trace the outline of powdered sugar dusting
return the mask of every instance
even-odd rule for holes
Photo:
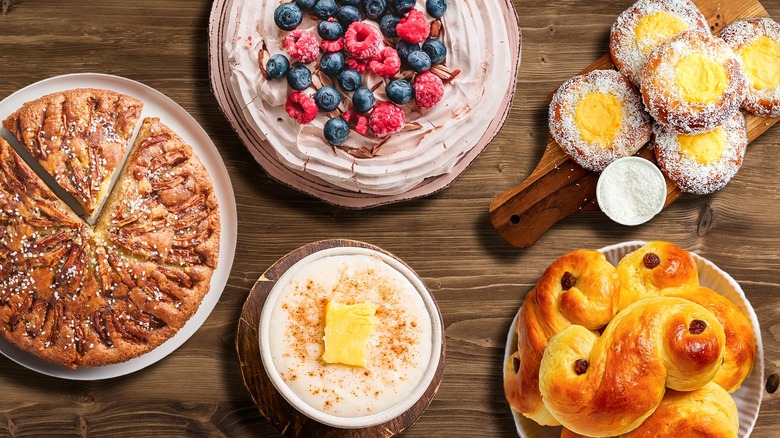
[[[634,154],[649,140],[651,131],[649,117],[642,106],[639,94],[625,77],[615,70],[595,70],[588,73],[576,76],[562,84],[553,97],[549,112],[549,123],[552,136],[568,155],[583,168],[599,172],[616,159]],[[581,136],[575,120],[575,109],[582,98],[591,92],[600,92],[614,95],[622,104],[622,114],[621,125],[611,145],[607,148],[595,143],[585,141]]]
[[[644,18],[660,12],[666,13],[680,19],[691,29],[696,29],[709,33],[709,28],[705,17],[690,0],[640,0],[618,16],[611,29],[610,42],[610,52],[614,64],[618,67],[619,71],[625,75],[636,85],[640,84],[642,68],[646,58],[639,46],[636,37],[636,29],[639,22]]]
[[[780,25],[770,18],[752,18],[735,21],[721,31],[720,36],[738,55],[753,42],[763,36],[769,37],[780,45]],[[755,88],[751,78],[746,75],[747,92],[743,105],[747,110],[762,117],[780,117],[780,87],[760,89]]]
[[[646,107],[655,120],[678,132],[689,133],[700,133],[712,130],[738,111],[744,98],[746,81],[741,61],[723,40],[698,31],[686,31],[663,43],[650,54],[645,65],[641,83],[642,96]],[[721,65],[725,70],[728,83],[719,98],[706,103],[691,102],[683,98],[675,79],[675,67],[681,59],[696,53]]]
[[[741,112],[737,112],[721,126],[726,140],[721,158],[708,164],[703,164],[681,152],[677,133],[657,123],[653,123],[653,131],[655,135],[655,152],[659,166],[666,176],[672,180],[682,191],[697,194],[707,194],[722,189],[737,172],[741,166],[748,140],[745,119]]]

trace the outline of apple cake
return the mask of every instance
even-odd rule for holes
[[[154,349],[175,334],[197,310],[208,289],[219,255],[220,224],[217,200],[207,171],[188,144],[156,118],[147,118],[118,177],[116,185],[94,227],[89,225],[51,190],[4,139],[0,139],[0,331],[8,342],[47,361],[73,368],[107,365],[126,361]],[[102,156],[101,145],[93,142],[89,149],[94,156]],[[92,205],[100,205],[96,198],[102,192],[90,191],[87,195]],[[95,103],[86,98],[81,104],[90,106]],[[125,130],[132,134],[134,127],[128,125]],[[108,144],[109,148],[118,147],[116,142]],[[63,109],[73,103],[61,103]],[[6,127],[16,115],[5,121]]]
[[[90,218],[94,216],[108,193],[112,176],[121,163],[142,110],[142,103],[136,98],[108,90],[92,89],[75,89],[47,95],[26,103],[2,123],[55,179],[59,185],[75,198]]]

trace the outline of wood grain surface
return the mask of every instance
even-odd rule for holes
[[[501,376],[503,347],[511,320],[522,300],[546,266],[558,256],[576,247],[595,248],[627,240],[666,238],[713,261],[739,281],[754,306],[762,326],[768,375],[780,371],[780,179],[780,127],[772,128],[749,146],[743,168],[723,191],[707,196],[683,196],[648,224],[630,228],[613,224],[600,212],[587,212],[561,221],[529,249],[518,249],[505,242],[492,228],[487,211],[492,198],[528,177],[542,156],[547,138],[547,96],[551,90],[605,53],[610,23],[632,2],[583,0],[515,1],[523,34],[523,59],[509,122],[482,155],[447,189],[430,197],[368,210],[352,211],[328,205],[272,181],[256,164],[223,117],[208,87],[207,30],[211,2],[190,0],[129,0],[121,1],[25,0],[15,3],[7,15],[0,15],[1,98],[35,81],[59,74],[90,71],[120,75],[146,83],[174,99],[195,117],[216,143],[231,175],[238,203],[239,239],[234,266],[222,299],[201,329],[175,353],[141,372],[107,381],[71,382],[37,375],[0,356],[0,436],[190,436],[273,437],[280,433],[261,416],[243,385],[234,343],[241,308],[258,276],[283,255],[312,241],[334,238],[356,239],[382,247],[404,260],[421,276],[440,304],[447,336],[447,359],[442,384],[429,409],[403,435],[411,437],[446,436],[513,436],[515,428],[502,392]],[[780,432],[780,394],[765,394],[754,437],[776,437]],[[780,0],[762,1],[770,16],[780,17]]]

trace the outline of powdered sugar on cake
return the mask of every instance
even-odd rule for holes
[[[599,172],[612,162],[619,158],[632,155],[638,151],[650,138],[650,118],[643,108],[639,94],[619,72],[612,70],[595,70],[584,75],[576,76],[566,82],[556,91],[551,103],[549,116],[551,133],[556,142],[560,145],[568,155],[584,168]],[[584,140],[581,135],[575,120],[575,112],[577,105],[584,96],[595,91],[616,96],[621,103],[622,111],[621,123],[614,139],[608,147]]]
[[[764,35],[780,45],[780,25],[770,18],[752,18],[736,21],[728,26],[720,33],[720,37],[738,54],[752,43]],[[762,117],[780,117],[780,87],[757,89],[750,76],[746,75],[747,92],[743,105],[750,111]]]
[[[722,154],[720,158],[707,164],[702,163],[693,158],[682,153],[677,133],[657,123],[653,123],[653,131],[655,135],[655,152],[659,166],[666,176],[670,179],[684,192],[699,194],[707,194],[722,189],[737,172],[741,166],[748,142],[745,119],[741,112],[738,111],[721,126],[725,140]]]
[[[640,84],[642,68],[647,56],[640,48],[636,36],[636,28],[640,21],[644,18],[660,12],[669,14],[681,20],[691,29],[697,29],[708,33],[709,30],[706,19],[696,6],[688,0],[640,0],[618,16],[611,29],[610,52],[614,63],[622,73],[626,76],[636,85]]]
[[[447,173],[476,145],[500,110],[514,79],[510,40],[506,26],[496,24],[506,21],[500,2],[451,2],[442,20],[442,33],[439,38],[447,48],[446,67],[462,71],[456,79],[445,84],[444,98],[433,108],[425,109],[410,105],[401,105],[408,123],[407,129],[383,138],[351,132],[343,148],[334,148],[327,144],[322,134],[327,115],[321,112],[311,123],[301,125],[287,115],[284,106],[288,93],[286,81],[269,81],[264,78],[258,65],[259,54],[264,48],[271,55],[284,52],[283,41],[287,33],[278,29],[274,23],[273,12],[280,2],[268,0],[257,1],[239,0],[233,4],[225,46],[231,71],[231,87],[252,129],[273,147],[280,162],[288,167],[314,175],[333,185],[353,191],[382,195],[391,195],[403,193],[422,183],[425,179]],[[363,77],[365,86],[374,90],[377,101],[386,101],[382,77],[367,71]],[[316,21],[305,15],[299,28],[316,34]],[[425,1],[417,0],[417,9],[425,11]],[[370,158],[359,157],[362,150],[371,151]],[[379,28],[374,21],[366,20],[367,24]]]

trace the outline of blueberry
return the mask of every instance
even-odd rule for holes
[[[388,83],[386,87],[386,93],[389,99],[396,104],[401,105],[408,103],[414,96],[414,92],[413,87],[409,81],[402,79],[394,80]]]
[[[353,6],[357,7],[361,5],[362,0],[341,0],[341,4],[344,6]]]
[[[358,89],[362,84],[362,78],[360,74],[356,70],[352,69],[348,69],[341,72],[338,77],[338,82],[342,89],[346,91],[354,91]]]
[[[295,3],[286,3],[276,7],[274,14],[274,20],[276,25],[281,29],[287,31],[291,31],[299,26],[303,18],[303,14],[300,8]]]
[[[306,66],[298,64],[290,68],[287,76],[288,84],[295,90],[300,91],[305,89],[309,87],[312,83],[312,76],[310,70]]]
[[[344,53],[340,52],[328,52],[323,55],[320,60],[320,68],[323,72],[329,76],[336,76],[344,69],[346,60]]]
[[[354,92],[352,97],[353,105],[355,109],[358,113],[364,113],[370,111],[374,106],[375,102],[375,98],[372,91],[368,87],[360,87]]]
[[[311,10],[314,6],[317,0],[295,0],[296,5],[297,5],[303,10]]]
[[[336,14],[338,7],[334,0],[318,0],[314,8],[314,14],[322,20],[326,20]]]
[[[342,117],[337,117],[328,120],[325,124],[324,129],[324,136],[327,142],[334,145],[338,145],[343,144],[346,140],[350,131],[348,124]]]
[[[437,39],[432,38],[428,38],[422,45],[422,50],[427,53],[430,59],[431,64],[438,64],[442,63],[445,59],[447,54],[447,49],[443,42]]]
[[[380,27],[384,35],[389,38],[393,38],[398,37],[398,34],[396,28],[402,17],[397,15],[388,13],[383,16],[380,21]]]
[[[330,41],[334,41],[340,38],[343,34],[343,30],[342,26],[339,22],[335,21],[321,21],[318,25],[318,34],[322,39]]]
[[[366,16],[374,20],[379,19],[383,15],[387,8],[387,0],[363,0],[363,6]]]
[[[410,54],[415,51],[421,50],[419,45],[414,43],[410,43],[402,40],[396,44],[396,50],[402,62],[406,63]]]
[[[335,110],[341,102],[341,95],[333,86],[324,86],[318,90],[315,95],[315,101],[318,107],[321,111],[328,112]]]
[[[359,22],[363,19],[362,15],[360,11],[356,6],[347,5],[340,7],[337,13],[336,18],[345,30],[351,24],[355,22]]]
[[[279,79],[286,76],[290,67],[289,61],[283,54],[277,54],[270,57],[266,64],[266,70],[269,77],[273,79]]]
[[[421,73],[426,71],[430,69],[431,65],[431,60],[427,53],[421,50],[419,51],[415,51],[409,54],[407,61],[412,69],[417,73]]]
[[[405,14],[415,7],[416,0],[390,0],[390,5],[397,13],[401,14]]]
[[[445,13],[447,9],[447,0],[426,0],[426,10],[431,17],[436,18],[441,18]]]

